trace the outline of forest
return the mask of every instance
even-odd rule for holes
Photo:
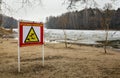
[[[80,11],[68,12],[59,16],[56,17],[54,16],[47,17],[46,20],[47,21],[45,25],[46,28],[51,29],[70,29],[85,30],[102,30],[106,28],[104,26],[106,25],[102,25],[103,21],[102,19],[104,18],[105,20],[106,18],[108,23],[106,24],[109,24],[109,29],[112,30],[120,30],[120,18],[117,17],[120,17],[120,8],[116,10],[111,10],[107,9],[103,11],[104,10],[101,10],[89,8],[90,9],[84,9]]]
[[[0,14],[0,26],[6,28],[17,28],[18,26],[18,21],[12,17],[11,17],[4,15]]]
[[[119,8],[116,10],[108,10],[108,9],[103,11],[101,10],[89,8],[90,9],[84,9],[80,11],[76,11],[70,12],[65,13],[59,16],[50,16],[46,18],[45,27],[49,29],[68,29],[83,30],[101,30],[105,29],[105,25],[101,25],[103,24],[103,15],[105,20],[106,18],[109,25],[109,29],[112,30],[120,30],[120,8]],[[1,15],[0,13],[0,25],[5,28],[17,28],[18,26],[17,22],[18,22],[17,20],[12,17],[7,16],[5,15]]]

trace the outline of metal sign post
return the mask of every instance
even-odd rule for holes
[[[44,68],[44,43],[42,46],[42,62]]]
[[[42,45],[42,62],[44,67],[44,46],[43,39],[44,41],[43,36],[43,23],[28,22],[18,22],[18,31],[19,29],[18,34],[18,72],[20,72],[20,47],[27,46],[38,45]]]
[[[18,21],[18,72],[20,72],[20,44],[19,43],[20,43],[19,39],[20,37],[19,32],[20,34],[19,30],[20,31],[19,27],[19,23]]]
[[[18,72],[20,72],[20,48],[18,44]]]

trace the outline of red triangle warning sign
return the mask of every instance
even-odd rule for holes
[[[36,32],[35,32],[33,27],[31,27],[26,38],[24,42],[27,43],[35,42],[39,42],[39,40],[36,34]]]

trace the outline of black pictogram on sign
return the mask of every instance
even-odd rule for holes
[[[36,34],[36,32],[35,32],[33,27],[31,27],[26,38],[24,42],[27,43],[35,42],[39,42],[39,40]]]

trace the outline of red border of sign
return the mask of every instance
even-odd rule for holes
[[[27,46],[36,45],[40,45],[44,44],[43,39],[43,23],[39,23],[29,22],[19,22],[19,45],[20,47]],[[41,38],[40,42],[36,42],[28,43],[23,43],[23,26],[39,26],[40,28],[40,38]]]

